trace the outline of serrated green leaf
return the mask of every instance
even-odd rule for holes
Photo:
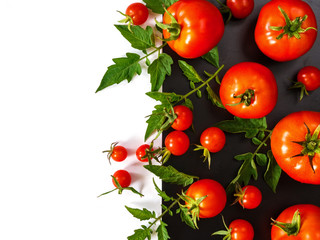
[[[141,67],[139,63],[140,59],[140,55],[133,53],[127,53],[126,56],[128,57],[117,58],[113,59],[114,64],[108,67],[107,71],[104,76],[96,92],[103,90],[105,88],[110,86],[114,84],[117,84],[125,80],[129,82],[131,81],[135,74],[141,75]]]
[[[152,212],[146,209],[147,208],[139,209],[135,208],[131,208],[127,206],[125,206],[128,211],[136,218],[142,221],[144,220],[148,220],[156,217],[155,212]]]
[[[182,185],[184,187],[189,185],[193,183],[194,179],[198,179],[198,177],[189,175],[184,173],[180,172],[173,167],[169,165],[170,166],[150,165],[144,165],[145,168],[159,177],[162,181],[178,185]]]
[[[189,213],[189,209],[186,207],[184,207],[180,205],[180,212],[179,210],[180,214],[180,217],[182,221],[183,222],[184,222],[189,226],[194,229],[196,229],[196,227],[194,223],[190,214]]]
[[[158,193],[158,194],[163,200],[167,202],[167,201],[171,201],[175,200],[173,198],[168,196],[165,192],[160,189],[155,182],[154,178],[153,181],[155,188]]]
[[[158,58],[154,60],[148,68],[148,73],[150,74],[151,90],[152,91],[158,91],[161,87],[167,75],[170,76],[171,74],[171,66],[173,63],[171,56],[165,53],[161,53],[158,57]]]
[[[181,100],[181,95],[177,95],[176,93],[156,92],[147,92],[146,95],[152,98],[157,101],[159,101],[163,103],[173,103],[177,101]]]
[[[269,160],[268,164],[267,169],[264,175],[264,178],[269,187],[271,188],[274,193],[276,193],[276,188],[280,179],[282,170],[281,169],[277,163],[270,149],[267,153],[268,158]]]
[[[225,108],[221,102],[221,101],[217,94],[216,95],[210,86],[207,86],[206,90],[208,94],[208,99],[216,106],[221,108]]]
[[[142,0],[147,4],[145,5],[155,13],[164,14],[165,11],[163,7],[164,5],[167,8],[173,4],[174,3],[178,1],[179,0]]]
[[[168,107],[170,107],[170,105],[162,104],[161,105],[157,105],[155,106],[155,110],[153,110],[151,115],[148,118],[146,122],[147,122],[147,127],[145,135],[145,141],[156,131],[160,130],[162,125],[163,125],[167,117],[163,114],[163,108]]]
[[[132,25],[130,29],[131,30],[129,30],[127,25],[115,25],[115,27],[119,30],[123,37],[127,39],[130,42],[132,47],[141,50],[145,50],[147,49],[155,46],[154,41],[153,29],[149,26],[146,27],[146,29],[136,25]]]
[[[219,57],[218,48],[217,46],[215,47],[206,54],[201,57],[210,63],[214,66],[218,68],[220,67],[219,61]]]
[[[167,224],[162,221],[160,221],[160,223],[156,231],[157,232],[158,240],[166,240],[170,239],[167,229],[166,230]]]
[[[179,60],[178,62],[179,66],[183,72],[186,77],[193,83],[196,83],[203,82],[203,80],[196,71],[193,66],[190,65],[186,62],[182,60]]]
[[[146,238],[150,240],[151,238],[151,236],[152,230],[149,229],[144,227],[144,228],[134,230],[134,234],[128,237],[127,239],[130,240],[145,240]]]
[[[266,154],[261,153],[257,153],[256,156],[256,161],[259,166],[266,166],[267,164],[267,159],[268,161]]]
[[[244,119],[236,117],[235,116],[233,120],[228,120],[222,121],[214,125],[217,127],[226,132],[233,133],[245,133],[245,137],[248,138],[252,138],[257,135],[259,131],[263,131],[267,129],[267,124],[266,119],[265,117],[257,119]]]

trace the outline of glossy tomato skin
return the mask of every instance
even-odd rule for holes
[[[269,26],[286,26],[285,18],[278,8],[279,5],[288,15],[291,21],[298,17],[303,17],[307,15],[307,19],[303,22],[301,27],[304,29],[311,27],[317,28],[316,18],[310,6],[305,2],[301,0],[272,0],[263,6],[260,12],[255,30],[255,41],[259,48],[265,55],[274,60],[282,62],[295,59],[301,56],[310,50],[316,39],[317,31],[312,29],[300,34],[301,38],[291,37],[290,39],[287,34],[278,40],[277,37],[281,34],[283,30],[279,31],[271,30]]]
[[[140,25],[146,22],[147,18],[148,20],[149,13],[148,9],[144,4],[140,3],[136,2],[138,3],[133,3],[128,6],[126,10],[126,15],[128,15],[132,20],[134,25]]]
[[[305,66],[299,71],[297,77],[297,81],[302,83],[305,87],[307,91],[311,91],[315,90],[320,87],[320,71],[317,67],[311,66]]]
[[[207,149],[211,152],[213,153],[215,152],[219,152],[224,147],[226,140],[226,138],[224,132],[220,129],[216,127],[209,127],[203,131],[200,137],[200,142],[203,147]]]
[[[254,230],[252,226],[248,221],[241,219],[237,219],[233,221],[232,221],[229,226],[229,229],[231,229],[231,240],[253,240],[254,236]]]
[[[232,16],[238,19],[242,19],[245,18],[250,15],[254,8],[254,0],[227,0],[226,2],[227,8],[228,6],[232,14]]]
[[[177,118],[176,118],[171,126],[173,129],[183,131],[189,128],[192,124],[193,118],[193,114],[191,110],[187,107],[183,105],[178,105],[173,108],[174,110],[174,112],[177,116]]]
[[[129,172],[125,170],[120,170],[116,171],[113,175],[115,179],[119,182],[120,186],[124,188],[129,186],[131,183],[131,176]],[[115,187],[117,187],[114,180],[112,178],[112,181]]]
[[[166,137],[165,140],[165,146],[169,152],[173,155],[178,156],[183,155],[188,149],[190,145],[190,141],[189,138],[184,132],[175,130],[175,131],[170,132]]]
[[[205,54],[215,47],[222,38],[224,31],[224,24],[222,16],[219,10],[213,4],[206,0],[180,0],[171,5],[167,10],[174,16],[181,28],[180,36],[175,40],[168,41],[169,47],[179,55],[184,58],[196,58]],[[166,12],[163,17],[163,24],[171,24],[171,18]],[[170,38],[170,34],[167,30],[163,30],[164,39]]]
[[[219,93],[222,103],[229,112],[235,116],[242,118],[260,118],[265,116],[271,112],[277,103],[278,91],[276,80],[272,72],[266,67],[258,63],[252,62],[242,62],[233,66],[227,71],[222,80]],[[241,98],[237,98],[234,96],[239,96],[247,91],[245,90],[254,90],[254,97],[252,98],[249,106],[243,103],[239,104]]]
[[[125,147],[121,146],[115,146],[112,151],[111,158],[115,161],[120,162],[125,160],[127,156],[127,151]]]
[[[139,161],[144,162],[148,162],[148,158],[143,158],[146,154],[146,149],[149,149],[150,147],[150,145],[146,144],[142,144],[144,145],[139,146],[136,151],[136,156]],[[151,150],[153,150],[152,148]]]
[[[204,196],[208,196],[199,204],[200,209],[199,218],[210,218],[215,216],[219,214],[224,208],[226,203],[226,199],[227,199],[225,190],[222,185],[218,182],[214,180],[210,179],[202,179],[193,183],[187,190],[186,195],[191,197],[196,200]]]
[[[308,156],[295,156],[301,153],[303,147],[295,142],[305,141],[305,137],[308,132],[306,125],[310,130],[311,134],[313,134],[315,130],[320,123],[320,112],[304,111],[291,113],[279,121],[274,128],[271,138],[271,150],[278,164],[284,172],[285,172],[292,178],[303,183],[316,184],[320,184],[320,154],[316,153],[313,159],[313,166],[315,171],[313,172],[311,165],[310,165]]]
[[[276,221],[287,223],[291,223],[294,214],[296,210],[299,210],[301,217],[301,227],[299,232],[297,236],[288,236],[286,232],[275,226],[272,226],[271,231],[271,240],[295,240],[293,239],[300,240],[320,240],[320,208],[317,206],[309,204],[300,204],[289,207],[282,212],[278,217]]]
[[[243,194],[243,195],[239,200],[240,205],[244,208],[247,209],[252,209],[257,208],[260,204],[262,200],[262,195],[260,190],[256,187],[252,185],[247,185],[242,188]]]

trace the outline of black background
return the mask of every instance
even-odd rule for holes
[[[259,0],[255,3],[254,11],[247,18],[240,20],[233,19],[226,25],[224,35],[218,46],[220,58],[220,64],[225,64],[224,68],[219,75],[220,79],[230,67],[240,62],[249,61],[261,63],[269,68],[274,74],[276,78],[279,92],[277,104],[273,111],[267,117],[268,129],[272,129],[279,120],[290,113],[302,110],[320,111],[320,89],[312,92],[300,102],[298,89],[289,89],[299,70],[304,66],[311,65],[320,68],[320,54],[319,33],[313,48],[307,53],[298,59],[287,62],[276,62],[263,55],[256,45],[254,39],[254,29],[261,7],[269,1]],[[231,205],[234,200],[233,196],[229,194],[227,204],[222,213],[228,226],[233,219],[241,218],[250,221],[255,231],[255,240],[270,240],[271,223],[270,218],[275,218],[286,208],[292,205],[309,203],[320,206],[320,186],[300,183],[290,178],[283,171],[275,195],[262,178],[266,167],[258,167],[258,181],[251,180],[249,184],[257,186],[261,190],[263,197],[262,203],[258,208],[251,210],[243,209],[239,204]],[[256,147],[250,140],[245,138],[243,134],[230,134],[226,133],[226,146],[218,153],[212,154],[211,170],[208,169],[207,163],[203,163],[200,151],[194,153],[192,144],[185,155],[177,157],[171,156],[168,164],[172,165],[180,171],[203,178],[210,178],[218,181],[226,188],[230,182],[236,175],[241,163],[233,159],[235,155],[255,151]],[[234,117],[226,111],[215,106],[207,99],[207,95],[204,91],[201,100],[195,94],[190,97],[194,105],[194,132],[190,129],[184,131],[188,134],[191,143],[199,144],[200,136],[203,130],[222,120],[232,119]],[[195,230],[182,223],[178,215],[171,216],[167,215],[162,218],[168,225],[169,236],[174,240],[191,239],[222,239],[222,236],[210,236],[213,232],[224,229],[220,215],[207,219],[200,219],[198,225],[200,230]],[[183,74],[177,62],[181,58],[168,47],[163,50],[174,58],[171,76],[166,79],[163,88],[163,92],[175,92],[179,94],[185,94],[190,91],[189,82]],[[193,66],[200,74],[205,70],[214,74],[216,68],[200,58],[191,60],[182,59]],[[181,192],[181,188],[177,186],[163,182],[163,190],[172,196]],[[320,18],[320,0],[307,0],[316,15],[318,27]],[[218,95],[219,86],[213,80],[210,84]],[[163,134],[163,141],[169,132],[170,130]],[[261,151],[266,152],[269,148],[270,144]],[[216,5],[215,1],[210,1]]]

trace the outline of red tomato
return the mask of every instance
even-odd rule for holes
[[[260,50],[267,56],[276,61],[287,61],[295,59],[301,56],[310,50],[316,40],[317,32],[316,30],[317,24],[315,16],[310,6],[305,2],[301,0],[272,0],[263,6],[260,12],[255,30],[255,40]],[[280,11],[279,7],[285,11],[283,12]]]
[[[240,19],[242,19],[250,15],[253,10],[254,6],[254,0],[227,0],[226,3],[227,7],[229,7],[233,17]]]
[[[132,19],[132,23],[135,25],[140,25],[144,23],[148,18],[149,14],[148,9],[144,4],[140,3],[133,3],[129,5],[126,10],[126,15],[127,15]]]
[[[197,58],[207,53],[218,44],[222,37],[224,32],[224,24],[222,16],[219,10],[213,4],[206,0],[180,0],[173,4],[167,9],[176,20],[176,22],[181,26],[170,32],[166,29],[163,30],[164,39],[168,39],[173,37],[176,39],[168,41],[169,46],[180,56],[186,58]],[[165,13],[163,17],[163,24],[171,24],[172,20],[169,14]]]
[[[174,110],[174,112],[177,116],[177,118],[176,118],[171,126],[173,129],[183,131],[189,128],[192,124],[193,118],[193,114],[191,110],[187,107],[183,105],[178,105],[173,108]]]
[[[320,87],[320,71],[317,67],[311,66],[305,66],[307,67],[303,67],[298,73],[297,77],[297,81],[302,83],[307,91],[311,91],[315,90]]]
[[[246,209],[253,209],[259,206],[262,200],[262,195],[260,190],[256,187],[252,185],[248,185],[243,187],[240,193],[234,194],[239,197],[238,201],[241,206]]]
[[[265,116],[271,112],[276,104],[278,95],[277,84],[273,73],[266,67],[260,64],[252,62],[243,62],[233,66],[227,71],[222,80],[220,88],[220,94],[221,102],[230,113],[241,118],[260,118]]]
[[[231,231],[231,240],[253,240],[254,236],[254,230],[252,226],[248,221],[241,219],[236,219],[230,223],[229,228]]]
[[[119,183],[122,188],[128,187],[131,183],[131,176],[129,172],[125,170],[120,170],[116,171],[113,175],[113,176]],[[115,182],[113,178],[112,181],[115,187],[117,187]]]
[[[125,147],[121,146],[117,146],[117,144],[119,143],[115,142],[111,144],[110,150],[106,150],[102,152],[108,152],[108,158],[110,162],[110,158],[111,158],[115,161],[120,162],[125,160],[127,156],[127,151]]]
[[[137,157],[139,161],[144,162],[148,162],[148,159],[146,155],[146,149],[149,149],[150,147],[150,145],[146,144],[144,144],[140,146],[136,151],[136,157]],[[151,150],[153,150],[152,148]]]
[[[201,218],[209,218],[213,217],[217,215],[224,209],[226,202],[226,194],[225,190],[222,185],[218,182],[214,180],[210,179],[203,179],[195,182],[187,189],[186,195],[196,200],[204,196],[208,196],[199,204],[199,211],[200,209],[199,216]],[[186,202],[186,207],[191,207],[192,204]]]
[[[207,149],[211,152],[214,153],[214,152],[218,152],[224,147],[226,140],[226,138],[224,132],[220,129],[216,127],[209,127],[203,131],[200,137],[200,142],[203,147]]]
[[[320,126],[320,112],[304,111],[291,113],[279,121],[273,130],[271,138],[271,150],[278,164],[282,169],[285,172],[292,178],[303,183],[320,184],[320,141],[319,136]]]
[[[173,131],[168,134],[165,139],[165,146],[170,153],[176,156],[178,156],[182,155],[188,150],[190,143],[188,136],[183,132],[181,131],[176,131],[178,130],[174,131]]]
[[[290,207],[286,209],[281,213],[273,224],[271,231],[271,240],[294,240],[292,239],[301,240],[320,240],[320,208],[317,206],[309,204],[301,204],[295,205]],[[284,223],[290,224],[288,227],[287,232],[278,227]],[[300,225],[297,223],[301,221]],[[297,219],[300,218],[300,221]],[[291,236],[288,235],[291,234]]]

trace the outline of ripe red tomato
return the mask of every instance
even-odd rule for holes
[[[139,161],[144,162],[148,162],[148,159],[146,155],[146,149],[149,149],[150,147],[150,145],[146,144],[144,144],[140,146],[136,151],[136,156]],[[153,150],[152,148],[151,151]]]
[[[173,4],[167,9],[176,20],[180,27],[174,26],[175,27],[170,33],[168,29],[163,29],[163,33],[164,39],[174,38],[173,40],[167,41],[172,50],[182,57],[187,58],[197,58],[207,53],[218,44],[222,37],[224,32],[224,24],[222,16],[219,10],[213,4],[206,0],[180,0]],[[165,13],[163,17],[163,24],[171,24],[172,20],[169,14]]]
[[[230,223],[229,227],[226,226],[224,219],[223,218],[223,223],[226,229],[226,231],[222,230],[223,231],[218,231],[212,234],[213,235],[221,235],[225,237],[222,239],[235,240],[253,240],[254,236],[254,230],[251,224],[247,221],[242,219],[238,219],[234,220]]]
[[[260,64],[252,62],[242,62],[233,66],[227,71],[222,80],[220,88],[220,94],[221,102],[230,113],[241,118],[260,118],[265,116],[272,111],[276,104],[278,95],[277,84],[273,73],[266,67]]]
[[[284,172],[285,172],[292,178],[303,183],[320,184],[320,138],[319,134],[320,128],[320,112],[304,111],[291,113],[279,121],[273,130],[271,138],[271,150],[278,164]]]
[[[119,143],[115,142],[113,144],[112,142],[110,149],[108,150],[102,151],[108,153],[108,158],[109,162],[111,157],[114,161],[120,162],[125,160],[127,156],[127,152],[126,148],[122,146],[118,146],[117,144]]]
[[[320,240],[320,208],[317,206],[309,204],[300,204],[289,207],[282,212],[274,222],[271,231],[271,240],[290,240],[294,239],[301,240]],[[283,223],[289,224],[289,225],[286,231],[280,228],[281,224],[283,227]]]
[[[297,77],[297,81],[302,83],[307,91],[311,91],[315,90],[320,87],[320,71],[317,67],[311,66],[305,66],[299,71]]]
[[[252,209],[257,208],[260,204],[262,200],[262,195],[260,190],[256,187],[252,185],[243,186],[240,192],[234,195],[238,197],[238,201],[241,206],[246,209]]]
[[[264,5],[261,10],[258,19],[255,30],[255,40],[260,50],[267,56],[276,61],[287,61],[295,59],[301,56],[310,50],[316,40],[317,32],[316,30],[317,24],[315,16],[310,6],[305,1],[299,0],[273,0]],[[283,11],[283,12],[279,10],[279,6]]]
[[[193,118],[193,114],[191,110],[187,107],[183,105],[178,105],[173,108],[174,110],[174,112],[177,116],[177,118],[176,118],[171,126],[173,129],[183,131],[189,128],[192,124]]]
[[[227,7],[229,7],[233,17],[240,19],[242,19],[250,15],[254,8],[254,0],[227,0],[226,3]]]
[[[214,153],[214,152],[218,152],[224,147],[226,140],[226,138],[224,132],[220,129],[216,127],[209,127],[203,131],[200,137],[200,142],[203,147],[207,149],[211,152]]]
[[[130,17],[132,19],[132,23],[135,25],[140,25],[144,23],[145,23],[148,18],[149,14],[148,9],[144,4],[140,3],[136,2],[138,3],[133,3],[128,6],[126,10],[126,15]]]
[[[129,172],[125,170],[120,170],[116,171],[113,175],[113,176],[119,183],[122,188],[128,187],[131,183],[131,176]],[[112,181],[115,187],[117,187],[116,183],[115,182],[113,178]]]
[[[202,179],[193,183],[187,190],[186,195],[196,200],[204,196],[208,196],[199,204],[199,211],[200,209],[199,216],[201,218],[209,218],[213,217],[217,215],[224,209],[226,202],[226,194],[225,190],[222,185],[218,182],[214,180],[210,179]],[[186,202],[186,207],[190,207],[191,203]]]
[[[178,156],[182,155],[188,150],[190,143],[189,138],[184,132],[175,130],[175,131],[170,132],[166,137],[165,140],[165,146],[168,151],[172,154],[176,156]]]

